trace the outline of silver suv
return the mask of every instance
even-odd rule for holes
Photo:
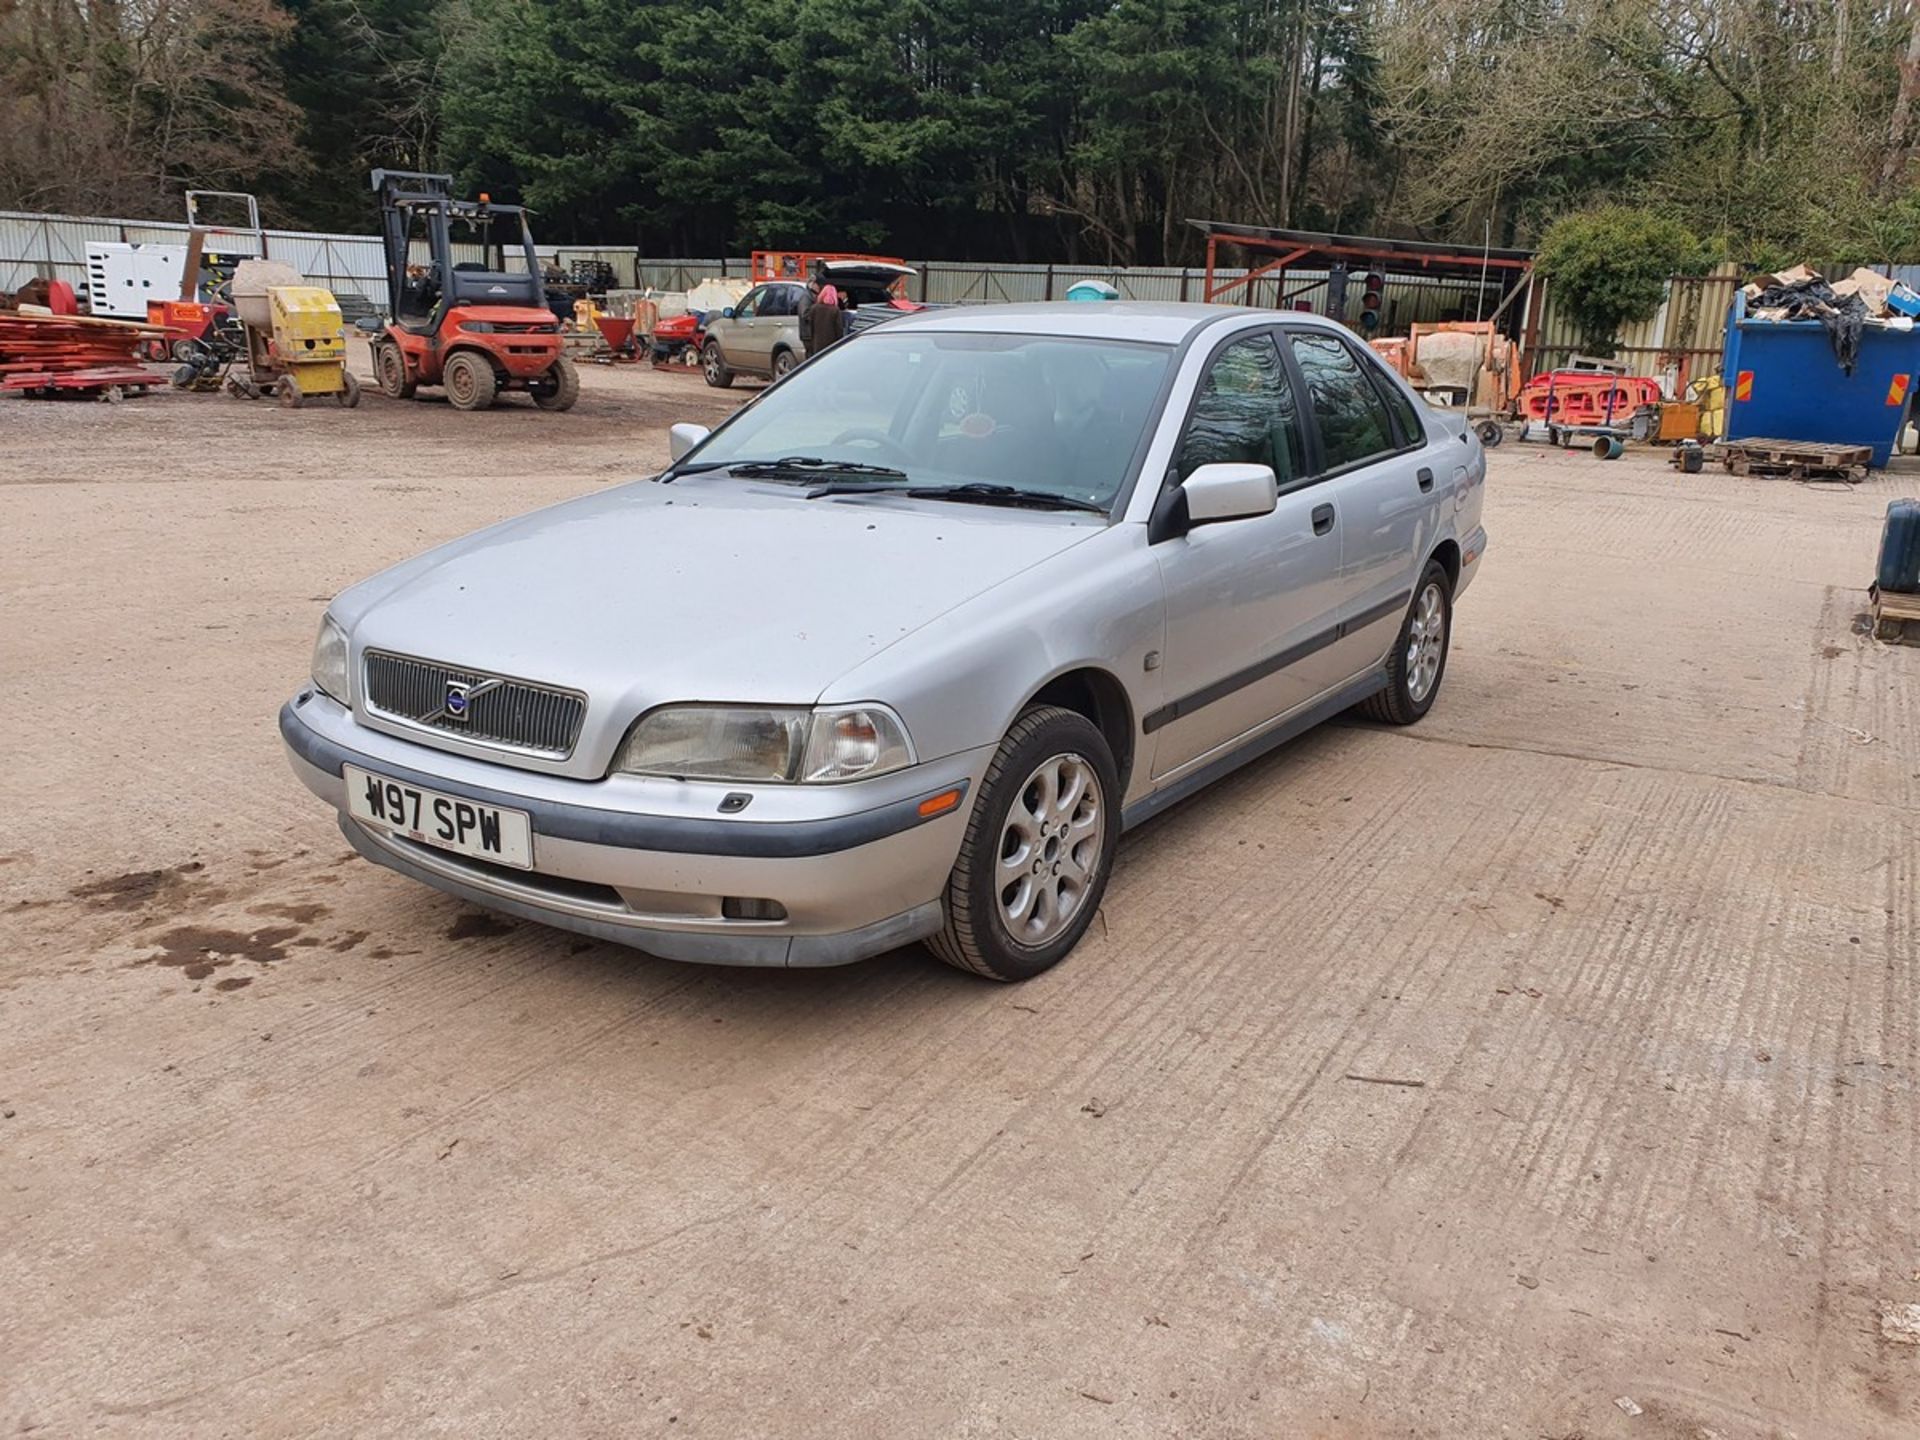
[[[668,470],[455,540],[341,593],[322,620],[311,676],[279,716],[294,768],[366,858],[476,903],[675,958],[738,965],[836,965],[921,939],[950,963],[1002,981],[1034,976],[1068,954],[1099,908],[1121,833],[1305,729],[1352,706],[1389,725],[1418,722],[1441,691],[1455,606],[1482,561],[1485,457],[1459,417],[1432,412],[1347,331],[1317,317],[1199,305],[1059,304],[954,309],[902,317],[836,346],[712,431],[673,426]]]
[[[760,284],[708,322],[700,357],[707,384],[725,389],[738,374],[779,380],[806,357],[800,330],[800,314],[808,303],[807,284],[797,280],[774,280]],[[824,283],[835,285],[848,299],[851,312],[890,305],[898,282],[914,273],[909,267],[874,261],[825,261],[817,267]]]

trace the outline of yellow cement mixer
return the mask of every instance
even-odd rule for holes
[[[253,399],[271,391],[284,407],[296,408],[312,397],[330,397],[340,406],[350,408],[359,404],[359,381],[347,370],[345,329],[342,313],[333,293],[322,287],[307,285],[301,275],[291,267],[276,261],[246,260],[235,268],[231,288],[235,311],[245,331],[248,375],[229,378],[229,389]]]

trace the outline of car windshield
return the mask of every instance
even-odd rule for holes
[[[1136,451],[1152,416],[1172,350],[1164,345],[1030,335],[880,329],[833,348],[767,393],[675,468],[689,472],[805,456],[811,482],[836,463],[887,467],[913,486],[954,486],[978,481],[1110,507],[1129,474]]]

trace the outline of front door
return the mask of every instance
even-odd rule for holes
[[[777,322],[764,319],[761,314],[772,287],[763,285],[750,290],[736,306],[726,331],[725,355],[729,365],[750,371],[766,371],[769,366],[769,327]]]
[[[1165,780],[1224,751],[1239,737],[1331,689],[1327,659],[1338,595],[1341,524],[1323,487],[1309,482],[1298,405],[1274,332],[1265,331],[1231,340],[1216,353],[1200,386],[1169,483],[1178,483],[1202,464],[1237,461],[1270,465],[1282,490],[1275,510],[1268,515],[1204,526],[1154,546],[1165,588],[1164,704],[1142,722],[1154,735],[1153,776]]]

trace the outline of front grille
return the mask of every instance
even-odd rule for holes
[[[369,650],[365,657],[366,703],[370,712],[480,743],[563,759],[571,753],[583,722],[586,699],[577,693],[517,679]],[[464,705],[464,714],[449,713],[448,702],[454,696]]]

